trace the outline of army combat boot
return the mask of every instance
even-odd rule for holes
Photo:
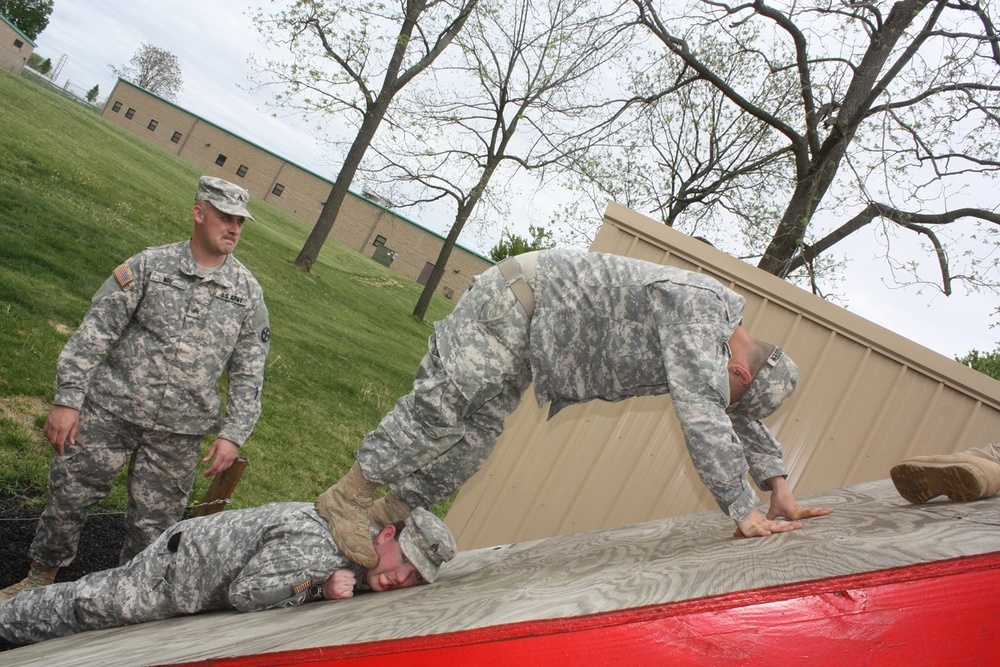
[[[24,580],[0,590],[0,601],[11,599],[20,593],[24,591],[45,586],[52,584],[59,569],[58,567],[45,568],[32,560],[28,575]]]
[[[966,454],[922,456],[906,460],[891,469],[890,474],[893,482],[900,495],[911,503],[922,503],[943,494],[953,501],[967,502],[995,495],[1000,489],[1000,464],[983,458]]]
[[[358,463],[355,463],[347,474],[317,498],[315,505],[317,511],[327,522],[335,542],[342,553],[356,563],[367,569],[372,569],[379,563],[374,549],[370,529],[369,511],[374,501],[374,492],[383,485],[377,482],[372,482],[366,479]]]
[[[391,493],[390,493],[375,501],[370,510],[370,518],[372,523],[379,529],[383,528],[387,525],[400,521],[404,521],[412,511],[411,507],[397,498]]]

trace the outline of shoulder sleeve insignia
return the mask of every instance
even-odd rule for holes
[[[123,263],[114,270],[114,276],[120,287],[124,288],[134,281],[134,277],[127,263]]]

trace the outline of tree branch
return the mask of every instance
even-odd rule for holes
[[[976,218],[1000,226],[1000,214],[989,210],[970,208],[962,208],[938,214],[908,212],[880,203],[870,202],[863,210],[832,232],[813,244],[802,246],[800,253],[789,262],[789,273],[805,265],[850,235],[873,222],[878,217],[895,223],[901,227],[926,236],[933,244],[942,278],[942,285],[945,295],[951,295],[951,276],[946,252],[935,233],[926,225],[943,225],[953,223],[963,218]]]

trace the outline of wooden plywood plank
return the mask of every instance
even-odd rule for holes
[[[105,667],[162,664],[366,643],[486,629],[514,623],[544,622],[703,599],[711,597],[1000,551],[1000,498],[964,504],[941,502],[913,507],[898,497],[887,479],[812,497],[808,503],[834,507],[834,515],[809,521],[802,531],[751,540],[732,538],[733,523],[717,512],[652,521],[640,524],[464,552],[442,570],[441,579],[432,586],[246,615],[222,612],[78,635],[2,653],[5,666],[100,664]]]

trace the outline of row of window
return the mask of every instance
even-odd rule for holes
[[[224,165],[228,158],[225,154],[219,153],[214,163],[220,167]],[[276,196],[281,196],[284,190],[284,186],[277,182],[271,192]],[[237,176],[241,177],[245,177],[249,168],[245,165],[241,164],[236,171]],[[171,137],[171,142],[177,144],[183,136],[180,132],[174,131]],[[124,107],[120,101],[116,101],[111,108],[113,112],[118,113]],[[128,119],[132,119],[136,113],[136,109],[129,107],[124,115]],[[155,131],[158,125],[158,121],[152,118],[147,127],[150,131]]]
[[[248,171],[248,166],[241,164],[239,168],[236,170],[236,174],[241,177],[245,177]],[[218,166],[223,166],[228,159],[226,155],[220,153],[217,157],[215,163]]]
[[[178,143],[183,136],[180,132],[174,131],[171,137],[171,143]],[[136,113],[136,109],[129,107],[124,116],[128,119],[132,119]],[[158,121],[154,119],[151,119],[147,127],[151,131],[155,131],[158,125]],[[116,113],[120,111],[123,105],[120,101],[116,101],[112,107],[112,110]]]
[[[224,166],[228,158],[225,154],[219,153],[214,163],[218,166]],[[280,197],[284,190],[284,186],[277,182],[272,189],[272,194]],[[236,171],[236,175],[240,177],[245,177],[249,168],[245,165],[241,164]]]

